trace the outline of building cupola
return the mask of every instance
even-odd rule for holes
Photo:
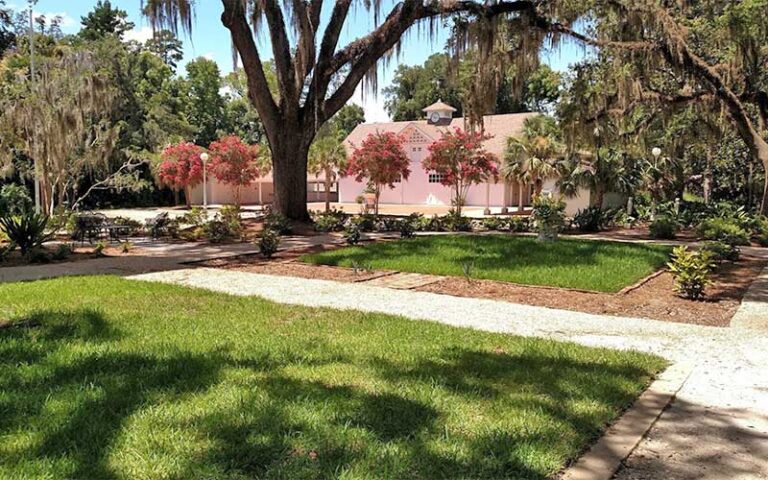
[[[439,100],[437,102],[423,109],[427,117],[428,124],[435,125],[446,125],[451,123],[453,117],[453,113],[457,111],[457,109]]]

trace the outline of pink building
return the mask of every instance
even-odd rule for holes
[[[428,147],[446,130],[465,127],[464,118],[452,118],[456,109],[442,102],[438,102],[422,110],[427,114],[427,120],[363,124],[358,126],[345,140],[349,150],[361,144],[368,135],[377,132],[393,132],[406,137],[405,149],[411,161],[411,173],[408,179],[397,184],[391,189],[386,189],[381,193],[380,204],[439,205],[451,206],[451,189],[441,184],[439,175],[424,170],[420,163],[428,154]],[[467,194],[466,205],[497,209],[504,208],[511,212],[522,211],[531,204],[533,186],[514,182],[500,181],[473,185]],[[525,120],[537,113],[520,113],[484,116],[485,133],[493,137],[485,143],[486,150],[503,160],[508,139],[522,134]],[[353,203],[366,187],[366,183],[358,182],[352,177],[344,177],[338,181],[338,195],[340,203]],[[567,210],[570,215],[589,204],[589,191],[582,191],[577,197],[567,200]],[[544,191],[556,192],[554,179],[544,183]]]
[[[424,109],[427,120],[361,124],[354,129],[345,141],[349,152],[355,146],[360,145],[369,134],[379,131],[388,131],[401,134],[406,138],[405,148],[411,162],[409,179],[396,184],[393,189],[385,188],[380,197],[381,204],[400,205],[430,205],[450,207],[452,195],[449,187],[443,186],[438,175],[433,172],[426,172],[420,164],[428,154],[428,147],[446,130],[465,127],[464,118],[453,118],[456,109],[442,102],[438,102]],[[504,208],[511,213],[526,211],[530,207],[534,185],[501,180],[470,186],[466,200],[466,206],[490,208],[495,214]],[[508,139],[522,134],[525,120],[537,113],[521,113],[484,116],[485,133],[492,136],[485,144],[486,149],[503,160]],[[366,183],[357,182],[353,177],[342,177],[332,187],[329,201],[349,204],[354,203],[366,188]],[[242,204],[268,204],[274,201],[273,177],[269,174],[241,192]],[[209,204],[227,204],[235,201],[231,187],[221,184],[209,176],[207,184],[207,200]],[[325,200],[323,177],[310,174],[307,179],[309,202],[321,202]],[[566,213],[572,215],[589,205],[589,190],[581,190],[575,198],[566,198]],[[193,188],[191,194],[193,204],[203,204],[203,185]],[[556,193],[555,179],[544,181],[543,191]]]

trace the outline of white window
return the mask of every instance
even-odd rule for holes
[[[436,173],[429,173],[428,178],[428,182],[431,183],[442,183],[445,177],[445,175],[444,174]]]

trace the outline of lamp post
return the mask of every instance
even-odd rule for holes
[[[203,164],[203,202],[204,208],[207,212],[208,207],[207,196],[207,163],[210,157],[207,152],[200,153],[200,158]]]
[[[655,146],[651,151],[654,158],[654,176],[653,180],[655,184],[659,182],[658,162],[662,152],[661,148]],[[652,196],[652,201],[651,220],[655,220],[656,208],[656,195],[658,192],[658,186],[659,185],[654,185],[654,193]]]

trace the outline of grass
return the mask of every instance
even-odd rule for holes
[[[29,283],[0,284],[0,317],[12,323],[0,329],[0,479],[59,478],[127,479],[495,478],[543,479],[553,475],[578,454],[640,393],[665,363],[652,355],[583,347],[573,344],[479,332],[384,315],[280,305],[256,298],[241,298],[175,286],[127,281],[112,277],[81,277]]]
[[[616,292],[658,270],[667,260],[670,251],[667,247],[592,240],[562,239],[555,242],[539,242],[535,238],[504,235],[436,235],[389,242],[380,242],[303,256],[302,260],[309,263],[351,267],[357,264],[379,269],[452,276],[465,276],[464,268],[469,267],[472,277],[523,284],[574,288],[606,292]]]

